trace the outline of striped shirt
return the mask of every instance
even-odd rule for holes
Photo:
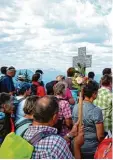
[[[98,95],[95,101],[94,100],[94,104],[102,109],[103,116],[104,122],[104,128],[107,133],[108,130],[112,130],[112,93],[108,88],[102,87],[101,87],[98,92]]]

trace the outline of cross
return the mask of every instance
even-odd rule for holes
[[[74,56],[73,59],[73,67],[76,67],[74,68],[78,67],[78,63],[79,63],[84,67],[86,68],[91,67],[92,61],[92,55],[86,55],[86,47],[80,47],[82,48],[78,48],[78,56]]]

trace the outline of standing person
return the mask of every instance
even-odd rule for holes
[[[36,75],[35,73],[32,77],[32,84],[31,89],[32,95],[37,95],[38,97],[42,97],[46,95],[45,88],[43,86],[42,87],[38,81],[40,79],[40,75],[38,72]]]
[[[38,81],[40,84],[40,85],[44,87],[44,82],[42,81],[43,75],[44,74],[42,70],[39,69],[35,71],[35,74],[40,74],[40,77]]]
[[[63,83],[64,84],[66,89],[65,94],[63,98],[67,100],[68,101],[70,105],[74,105],[75,103],[75,101],[69,88],[68,89],[68,85],[65,81],[65,77],[62,75],[60,75],[56,77],[56,79],[59,83]]]
[[[88,75],[88,80],[94,80],[95,74],[94,72],[89,72]]]
[[[73,98],[75,102],[78,101],[78,90],[77,89],[73,87],[72,78],[74,77],[75,73],[79,73],[79,71],[75,70],[76,69],[72,67],[68,69],[67,72],[67,76],[66,80],[65,80],[68,85],[68,87],[70,90]],[[72,107],[73,109],[73,106]]]
[[[2,79],[6,74],[7,68],[9,67],[4,66],[0,68],[1,73],[0,78],[0,82]]]
[[[101,88],[99,90],[98,95],[95,101],[94,100],[94,104],[102,109],[104,121],[105,134],[107,134],[108,130],[112,130],[112,77],[109,75],[104,75],[101,80],[101,84],[102,84]]]
[[[41,98],[37,101],[35,108],[34,116],[33,117],[33,121],[32,125],[30,125],[28,129],[25,133],[23,137],[28,141],[36,134],[38,133],[40,135],[44,135],[44,139],[43,137],[38,143],[35,141],[34,150],[32,155],[32,159],[73,159],[72,153],[70,151],[66,142],[62,137],[57,134],[57,129],[53,127],[56,123],[57,122],[58,112],[59,108],[58,103],[55,98],[56,97],[50,96],[46,96]],[[75,143],[75,158],[81,158],[80,151],[81,146],[83,143],[83,134],[82,134],[79,132],[77,137],[75,138],[78,139]]]
[[[0,83],[0,92],[5,92],[11,94],[9,95],[14,95],[15,91],[14,82],[13,84],[13,79],[11,79],[15,76],[16,72],[15,68],[11,66],[12,67],[7,68],[6,75],[5,75]]]
[[[94,157],[95,152],[99,143],[103,140],[104,136],[104,130],[103,119],[102,110],[98,107],[93,104],[93,102],[96,98],[98,93],[98,88],[99,88],[98,84],[94,81],[89,81],[88,84],[85,85],[83,89],[84,96],[83,107],[83,115],[84,133],[84,143],[82,147],[81,146],[81,150],[82,158],[85,159],[93,159]],[[73,110],[72,117],[74,122],[76,123],[78,120],[78,105],[75,105],[74,109]]]
[[[17,120],[15,124],[16,132],[17,135],[21,135],[21,137],[29,126],[30,125],[31,125],[33,120],[33,116],[35,108],[38,98],[37,96],[29,96],[28,98],[27,96],[23,109],[25,115],[18,120]]]
[[[111,68],[104,68],[102,72],[103,77],[104,75],[108,75],[112,76],[112,72]],[[100,89],[102,85],[102,81],[100,79]]]
[[[67,78],[65,80],[68,85],[68,88],[71,90],[75,89],[73,87],[72,81],[72,78],[74,75],[76,71],[75,72],[75,68],[72,67],[68,69],[67,72]]]
[[[25,81],[25,76],[23,75],[18,75],[18,79],[15,86],[16,90],[17,90],[17,92],[20,87]]]
[[[26,130],[28,129],[29,125],[31,125],[33,120],[33,116],[35,111],[35,108],[37,104],[38,99],[40,99],[39,97],[35,96],[30,96],[28,97],[27,97],[25,102],[24,107],[23,109],[25,114],[23,118],[22,116],[15,124],[16,132],[17,135],[23,136]],[[78,130],[77,132],[78,123],[76,123],[73,127],[71,131],[63,137],[67,142],[68,144],[73,138],[74,140],[75,135],[76,137],[78,133],[77,134]]]
[[[107,74],[111,76],[112,74],[111,68],[105,68],[102,73],[103,75],[103,76]]]
[[[63,98],[65,94],[65,89],[66,91],[65,85],[62,83],[57,83],[54,87],[54,95],[58,98],[59,102],[59,107],[58,120],[56,128],[59,129],[59,132],[61,136],[63,136],[68,133],[71,129],[73,125],[72,120],[72,118],[70,106],[68,101],[67,101]]]
[[[0,93],[0,145],[1,145],[3,141],[7,134],[8,134],[12,131],[14,132],[13,128],[14,129],[13,121],[11,119],[11,115],[13,108],[13,107],[10,95],[7,93]]]
[[[16,108],[16,122],[18,120],[25,115],[24,111],[23,110],[25,102],[27,97],[30,96],[31,92],[31,85],[29,83],[25,82],[20,86],[20,88],[18,92],[18,96],[16,98],[18,102]]]
[[[52,81],[47,83],[46,86],[47,95],[54,95],[54,90],[53,89],[54,85],[58,83],[59,82],[54,80]]]

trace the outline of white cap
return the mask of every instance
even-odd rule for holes
[[[23,75],[18,75],[18,79],[25,79],[25,76]]]

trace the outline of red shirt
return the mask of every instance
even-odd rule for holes
[[[46,95],[46,92],[44,87],[42,86],[40,86],[39,82],[34,82],[33,80],[32,84],[37,85],[37,96],[42,97]]]

